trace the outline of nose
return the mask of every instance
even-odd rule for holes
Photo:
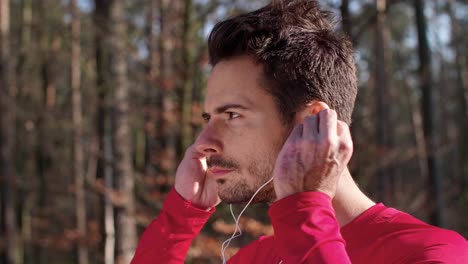
[[[223,145],[221,140],[220,133],[216,127],[211,124],[207,124],[201,132],[195,142],[195,147],[198,152],[202,153],[208,157],[212,155],[218,155],[222,153]]]

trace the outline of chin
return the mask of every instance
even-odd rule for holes
[[[221,188],[218,192],[219,197],[223,202],[231,204],[244,204],[248,203],[254,194],[256,190],[252,191],[243,190],[240,188]],[[255,197],[251,203],[270,203],[275,200],[275,195],[273,190],[266,189],[259,192]]]

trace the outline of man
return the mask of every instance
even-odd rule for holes
[[[211,33],[208,42],[211,63],[214,67],[208,81],[203,114],[206,123],[202,132],[187,152],[177,170],[174,187],[167,197],[160,215],[147,229],[141,239],[132,263],[183,263],[192,240],[200,231],[221,200],[228,203],[245,203],[253,197],[255,202],[271,203],[269,214],[274,230],[274,236],[262,237],[243,248],[230,259],[230,263],[468,263],[467,240],[454,232],[430,226],[404,213],[373,202],[356,186],[346,166],[352,154],[352,143],[348,126],[350,122],[357,90],[356,70],[351,44],[345,37],[334,32],[329,13],[321,11],[317,2],[309,0],[284,1],[282,6],[272,4],[247,14],[240,15],[217,24]],[[254,197],[254,193],[273,177],[272,182],[268,184]]]

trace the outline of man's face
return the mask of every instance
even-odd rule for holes
[[[268,181],[271,177],[277,156],[283,144],[289,133],[290,129],[281,122],[280,116],[273,97],[261,86],[263,73],[262,66],[254,63],[247,55],[219,62],[214,68],[208,80],[204,108],[204,118],[207,122],[195,144],[197,150],[206,154],[208,166],[207,176],[215,180],[218,185],[218,193],[221,199],[228,203],[240,203],[248,201],[259,187]],[[254,201],[271,201],[275,198],[272,182],[261,190]]]

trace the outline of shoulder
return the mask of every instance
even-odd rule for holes
[[[468,263],[468,244],[465,238],[456,232],[436,227],[432,227],[419,231],[412,232],[412,235],[404,235],[396,241],[407,242],[402,244],[413,250],[412,252],[405,257],[405,263],[417,263],[425,261],[433,261],[430,263]]]
[[[365,219],[359,219],[350,226],[346,232],[347,248],[350,254],[360,259],[366,259],[367,257],[376,256],[380,259],[391,259],[390,263],[426,263],[423,261],[432,260],[436,261],[430,263],[438,263],[437,261],[445,263],[468,263],[468,253],[467,242],[465,238],[456,232],[427,224],[408,214],[392,208],[388,208],[380,205],[378,211],[376,208],[372,214],[364,215]]]
[[[386,229],[392,233],[395,240],[404,244],[409,243],[415,245],[427,246],[438,245],[449,245],[466,247],[467,243],[466,239],[455,231],[450,230],[434,226],[426,223],[406,213],[392,209],[397,212],[393,217],[383,224],[387,225]]]
[[[445,229],[428,224],[406,213],[390,208],[388,208],[387,218],[384,212],[382,219],[377,219],[377,227],[379,227],[386,232],[381,234],[383,238],[387,238],[388,240],[398,244],[402,247],[407,247],[413,249],[442,248],[446,247],[451,248],[465,248],[466,251],[467,242],[465,238],[456,232],[451,230]]]

